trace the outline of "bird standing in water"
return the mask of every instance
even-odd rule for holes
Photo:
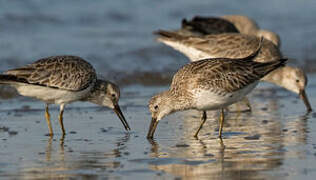
[[[201,123],[194,136],[197,137],[207,118],[206,110],[212,110],[221,109],[221,112],[219,122],[219,138],[222,138],[222,133],[224,121],[224,115],[223,108],[236,102],[239,101],[256,87],[260,79],[272,71],[284,65],[287,59],[281,59],[269,62],[262,63],[253,61],[261,49],[263,38],[258,49],[247,57],[235,59],[221,58],[206,59],[189,63],[181,68],[174,76],[169,89],[154,96],[153,96],[149,102],[149,108],[152,118],[147,136],[147,138],[152,139],[159,121],[165,116],[173,112],[191,109],[195,109],[202,112]]]
[[[9,70],[2,74],[0,74],[0,83],[10,85],[17,89],[18,92],[22,95],[38,99],[43,101],[46,103],[45,114],[49,130],[49,135],[53,136],[53,131],[50,120],[50,115],[48,110],[49,104],[56,104],[60,105],[59,121],[63,135],[66,133],[63,123],[63,114],[65,105],[77,101],[88,101],[103,106],[108,107],[114,110],[123,124],[126,130],[131,130],[123,115],[118,104],[120,96],[119,87],[113,83],[102,79],[98,79],[95,70],[91,64],[79,57],[75,56],[53,56],[51,57],[43,58],[31,64],[18,68]]]

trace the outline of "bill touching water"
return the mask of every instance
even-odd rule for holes
[[[123,130],[121,123],[117,120],[112,111],[86,103],[80,104],[70,104],[66,114],[64,123],[69,133],[63,138],[62,133],[56,133],[54,137],[43,136],[47,131],[43,117],[42,103],[24,98],[5,100],[1,104],[1,169],[1,177],[26,179],[83,177],[98,178],[103,177],[136,179],[140,177],[147,178],[206,178],[211,176],[215,179],[226,178],[234,178],[263,179],[273,179],[278,176],[291,177],[297,179],[314,176],[313,166],[316,150],[313,139],[316,135],[315,131],[314,114],[305,114],[304,107],[296,96],[270,86],[264,86],[252,93],[251,98],[254,108],[252,113],[239,113],[235,110],[242,107],[234,107],[231,113],[226,113],[225,130],[223,134],[223,144],[217,139],[218,129],[217,119],[218,112],[209,111],[207,120],[197,139],[193,137],[200,123],[200,113],[194,110],[170,115],[157,128],[156,137],[152,140],[146,139],[150,116],[146,103],[152,95],[167,88],[166,86],[158,87],[128,86],[122,92],[121,107],[130,123],[132,130],[128,133]],[[52,108],[51,113],[53,127],[58,128],[58,108]],[[13,108],[8,109],[6,104],[13,104]],[[307,163],[312,165],[306,170]],[[311,93],[313,102],[315,94]],[[293,171],[288,171],[289,167]]]
[[[178,29],[182,18],[189,18],[198,14],[205,15],[244,14],[256,19],[260,26],[278,33],[282,40],[281,50],[286,57],[296,58],[288,64],[301,67],[307,72],[308,82],[305,92],[313,109],[316,101],[315,58],[314,43],[315,3],[294,1],[289,3],[269,1],[255,2],[249,1],[245,4],[208,1],[144,1],[103,1],[86,3],[82,1],[48,1],[42,2],[32,1],[12,1],[0,2],[0,46],[1,72],[30,63],[39,58],[55,55],[77,55],[89,61],[101,75],[118,84],[121,90],[120,108],[132,130],[127,133],[113,111],[88,103],[81,102],[68,105],[63,121],[68,134],[64,137],[59,129],[58,118],[59,107],[51,106],[51,119],[55,134],[53,137],[45,136],[47,129],[42,103],[29,98],[18,96],[14,90],[7,86],[1,86],[0,119],[0,179],[64,179],[79,178],[100,179],[104,178],[119,179],[180,179],[256,179],[313,179],[315,175],[316,133],[315,112],[307,113],[303,103],[296,94],[266,83],[260,84],[249,96],[253,112],[237,113],[245,107],[234,106],[230,113],[226,113],[222,143],[217,139],[219,111],[207,111],[208,118],[197,139],[193,137],[200,124],[200,113],[194,110],[172,114],[159,124],[153,140],[146,140],[151,115],[147,107],[150,97],[157,93],[168,89],[173,73],[189,61],[185,56],[155,42],[152,32],[160,28],[167,29]],[[278,8],[270,8],[271,3]]]

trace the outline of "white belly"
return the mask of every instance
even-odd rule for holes
[[[25,84],[21,83],[22,84],[15,84],[14,86],[21,95],[34,98],[39,99],[48,103],[61,104],[66,104],[70,103],[74,101],[77,101],[87,96],[91,90],[93,86],[89,86],[89,87],[81,91],[73,91],[61,90],[56,88],[52,88],[41,86]]]
[[[174,49],[179,51],[185,55],[191,60],[189,61],[197,61],[203,59],[210,58],[214,58],[214,57],[206,53],[195,48],[193,48],[182,43],[172,41],[162,40],[161,41],[161,42],[174,48]]]
[[[255,88],[258,83],[258,82],[251,84],[244,88],[234,92],[225,94],[223,95],[219,95],[209,90],[199,89],[195,90],[194,95],[195,93],[196,105],[197,109],[202,110],[213,110],[223,108],[227,106],[237,102],[241,100],[250,92]]]

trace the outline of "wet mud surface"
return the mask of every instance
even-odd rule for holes
[[[200,123],[200,114],[196,110],[181,112],[168,116],[159,123],[154,140],[150,141],[145,138],[150,121],[150,115],[146,105],[151,95],[167,88],[166,86],[128,86],[123,89],[120,105],[132,129],[127,133],[114,113],[110,110],[87,103],[73,103],[66,107],[64,124],[67,132],[66,136],[62,137],[57,118],[58,114],[58,107],[54,106],[50,109],[55,135],[52,139],[45,135],[48,131],[44,115],[44,104],[40,102],[21,97],[1,101],[0,136],[0,150],[1,165],[0,176],[7,179],[84,178],[91,179],[102,178],[137,179],[141,178],[152,179],[164,178],[207,179],[211,177],[215,179],[311,179],[315,176],[316,140],[316,117],[315,113],[306,114],[303,103],[293,94],[270,85],[262,84],[250,95],[253,108],[253,112],[237,113],[243,109],[242,105],[232,107],[226,114],[227,120],[224,126],[223,134],[224,138],[222,143],[217,138],[218,126],[217,122],[218,112],[208,111],[209,117],[200,134],[199,139],[194,139],[193,135]],[[315,101],[315,95],[316,81],[312,81],[308,90],[308,94],[313,105]]]
[[[284,55],[291,58],[289,64],[301,67],[307,71],[309,79],[307,93],[314,110],[316,102],[316,61],[315,14],[316,4],[313,0],[307,2],[279,0],[234,2],[197,0],[149,1],[145,0],[129,1],[98,1],[90,2],[73,0],[65,1],[19,1],[13,0],[0,2],[0,71],[21,66],[47,56],[68,54],[81,56],[89,61],[96,69],[98,73],[119,84],[122,90],[120,104],[132,131],[127,133],[113,111],[87,103],[79,102],[67,105],[64,115],[64,123],[68,135],[62,137],[57,118],[58,114],[58,106],[52,106],[51,115],[55,135],[51,138],[45,135],[48,131],[42,102],[19,96],[13,89],[7,86],[0,85],[0,179],[194,179],[261,179],[313,179],[316,175],[316,112],[306,114],[304,105],[296,95],[273,85],[261,84],[250,96],[253,112],[237,113],[245,107],[240,106],[234,107],[226,114],[227,120],[224,125],[223,144],[216,138],[218,127],[217,120],[218,112],[208,112],[209,118],[200,133],[199,140],[192,137],[200,122],[200,114],[196,111],[179,112],[165,118],[159,124],[153,142],[145,139],[150,121],[150,116],[147,106],[149,98],[154,94],[166,89],[175,71],[189,60],[183,55],[155,41],[152,32],[158,29],[179,29],[182,18],[190,18],[196,15],[208,15],[243,14],[255,19],[262,28],[271,30],[279,34],[282,42],[281,49]]]

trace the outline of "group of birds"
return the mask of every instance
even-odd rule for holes
[[[280,50],[280,38],[276,33],[266,30],[260,29],[258,25],[251,19],[245,16],[239,15],[229,15],[220,17],[206,17],[196,16],[190,20],[182,19],[182,27],[178,30],[170,31],[160,30],[155,32],[158,41],[163,43],[171,47],[187,56],[191,62],[180,69],[174,76],[171,84],[170,89],[155,96],[150,100],[149,107],[152,114],[152,118],[147,137],[152,139],[159,120],[172,112],[189,109],[196,109],[202,112],[200,126],[194,135],[196,138],[200,130],[207,119],[206,110],[221,109],[219,121],[219,138],[222,138],[222,133],[224,118],[224,108],[243,99],[250,106],[248,99],[245,96],[257,85],[258,81],[264,81],[272,83],[298,94],[303,101],[309,113],[312,109],[305,91],[307,84],[307,77],[302,69],[285,65],[286,60],[283,56]]]
[[[308,111],[313,111],[304,90],[307,84],[307,77],[302,69],[285,65],[287,59],[283,57],[280,51],[280,39],[278,35],[272,32],[260,29],[256,23],[248,17],[239,15],[230,15],[219,17],[201,17],[197,16],[190,20],[183,19],[180,30],[169,31],[161,30],[155,32],[157,40],[179,51],[188,57],[192,62],[185,65],[174,75],[169,89],[152,97],[149,102],[149,108],[152,118],[146,138],[152,139],[159,121],[168,114],[181,110],[195,109],[201,112],[201,124],[194,136],[197,137],[207,118],[206,111],[220,109],[219,128],[219,138],[221,138],[225,118],[223,109],[232,104],[242,100],[255,88],[260,80],[270,82],[285,88],[298,94],[305,104]],[[19,68],[8,70],[0,75],[0,83],[10,85],[16,88],[21,95],[35,98],[46,102],[45,115],[49,130],[49,136],[53,135],[48,108],[50,104],[60,104],[59,122],[64,135],[65,129],[63,123],[63,114],[65,105],[77,101],[87,101],[113,109],[120,119],[126,130],[131,130],[119,106],[120,91],[118,86],[111,82],[97,76],[94,68],[88,62],[77,56],[53,56],[38,60],[33,63]]]

